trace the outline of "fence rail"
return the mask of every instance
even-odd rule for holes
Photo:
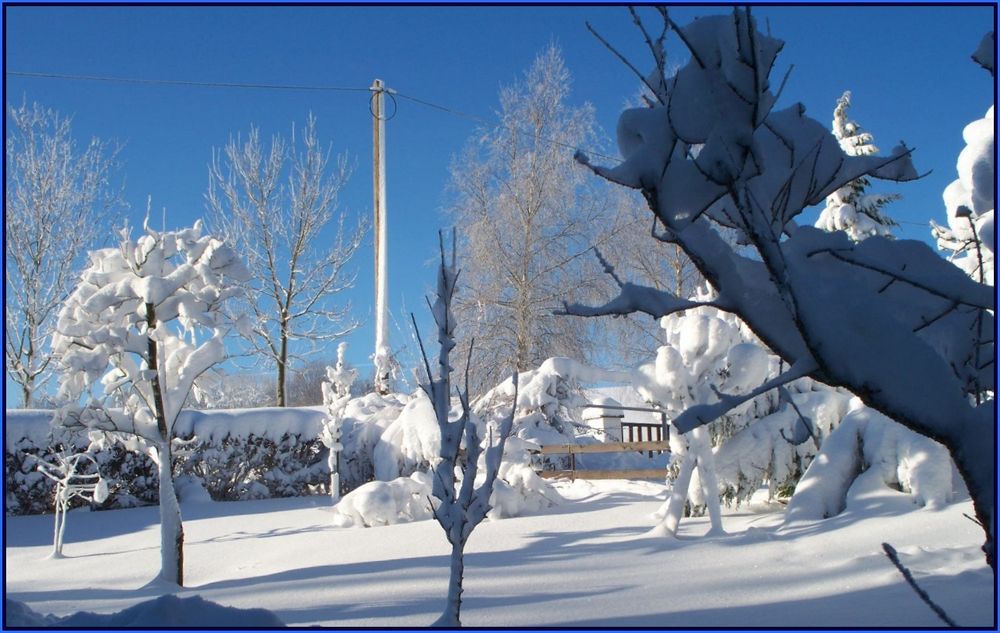
[[[534,453],[546,455],[555,454],[568,454],[570,458],[570,470],[536,470],[540,477],[547,479],[563,478],[578,479],[657,479],[666,478],[666,468],[611,470],[580,470],[576,468],[576,454],[636,451],[654,453],[669,452],[669,441],[613,442],[589,444],[569,444],[542,446]]]

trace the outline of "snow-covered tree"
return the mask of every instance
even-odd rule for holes
[[[693,405],[717,402],[721,393],[744,394],[764,382],[769,374],[770,359],[766,350],[741,336],[738,322],[707,306],[664,317],[661,321],[668,342],[658,349],[654,364],[639,369],[640,378],[634,382],[644,398],[668,413],[669,418],[675,418]],[[685,436],[672,438],[673,451],[680,456],[670,495],[660,512],[662,522],[658,529],[667,535],[675,535],[687,501],[693,473],[696,468],[701,492],[700,499],[707,505],[713,532],[722,533],[719,491],[711,439],[708,428],[698,427]]]
[[[995,241],[996,231],[994,221],[996,178],[994,158],[995,148],[994,132],[995,128],[994,108],[992,105],[983,118],[972,122],[963,129],[963,137],[967,146],[960,152],[957,162],[958,179],[947,186],[943,194],[948,218],[948,228],[931,221],[932,233],[937,239],[939,249],[951,252],[949,259],[977,282],[984,285],[995,286]],[[964,360],[964,365],[987,366],[995,373],[995,309],[980,308],[973,329],[973,338],[977,343]],[[980,382],[976,374],[968,376],[977,405],[987,398],[994,398],[995,382]],[[972,58],[993,74],[993,56],[983,50],[986,44],[993,43],[993,34],[989,33]]]
[[[70,118],[36,104],[7,108],[5,171],[5,316],[4,345],[6,373],[21,389],[21,406],[28,408],[36,405],[36,394],[49,380],[53,363],[49,340],[59,306],[68,294],[86,249],[97,246],[122,204],[121,191],[112,182],[116,164],[117,148],[94,137],[81,152],[73,139]]]
[[[470,405],[467,364],[465,391],[456,388],[462,411],[457,419],[451,420],[451,353],[456,346],[455,337],[456,319],[452,311],[459,272],[456,267],[455,240],[453,233],[453,247],[450,264],[446,258],[443,235],[441,235],[441,260],[435,301],[431,308],[438,331],[439,355],[437,377],[433,372],[421,341],[426,378],[421,387],[430,399],[440,431],[440,458],[434,466],[433,495],[439,502],[433,514],[444,531],[451,547],[448,593],[445,607],[435,626],[461,626],[460,617],[465,544],[475,528],[487,515],[491,508],[490,501],[513,420],[514,410],[500,423],[495,439],[490,432],[485,439],[485,445]],[[481,481],[477,482],[482,454],[484,472]],[[513,380],[516,402],[517,376],[515,372]],[[464,445],[464,455],[459,454]]]
[[[328,465],[330,472],[330,494],[334,505],[340,500],[340,485],[339,456],[343,449],[342,438],[342,428],[345,411],[351,396],[351,387],[357,375],[357,370],[346,366],[345,357],[347,342],[341,342],[338,346],[338,358],[335,366],[326,368],[327,380],[322,383],[323,401],[327,411],[327,420],[320,436],[323,443],[329,450]]]
[[[319,144],[315,117],[310,115],[304,128],[293,132],[290,144],[280,136],[275,136],[266,150],[258,128],[252,126],[245,142],[239,138],[231,138],[221,153],[214,156],[211,166],[207,203],[212,229],[227,237],[245,257],[252,277],[245,285],[252,300],[244,303],[252,316],[252,334],[247,338],[254,354],[276,364],[276,406],[288,406],[287,386],[292,364],[311,350],[291,349],[294,343],[316,344],[335,341],[357,327],[348,317],[350,305],[334,303],[335,295],[353,286],[354,274],[347,268],[365,233],[364,223],[349,228],[344,210],[338,209],[338,195],[348,176],[347,161],[342,157],[331,166],[328,151]],[[281,183],[287,172],[287,184]]]
[[[63,426],[79,426],[131,437],[130,444],[145,451],[158,464],[161,541],[161,580],[183,586],[183,529],[172,473],[174,426],[183,405],[201,375],[226,356],[223,341],[227,326],[222,314],[222,303],[239,292],[238,282],[246,280],[249,274],[234,250],[219,240],[203,234],[200,220],[191,228],[175,231],[156,232],[147,225],[142,235],[132,240],[127,227],[122,230],[120,247],[93,251],[77,285],[59,311],[52,347],[60,356],[60,396],[68,403],[57,414]]]
[[[958,178],[947,186],[943,194],[948,219],[946,227],[931,221],[932,232],[940,249],[951,253],[948,258],[978,282],[990,285],[994,284],[995,229],[994,225],[995,187],[996,180],[994,160],[994,109],[991,105],[984,117],[969,124],[962,130],[966,146],[959,155],[957,163]]]
[[[800,213],[860,176],[906,181],[917,176],[905,147],[898,147],[888,156],[848,156],[822,125],[806,116],[801,103],[777,111],[768,75],[783,42],[760,33],[748,9],[735,9],[731,15],[706,17],[681,28],[659,7],[663,35],[655,37],[637,20],[657,67],[645,80],[656,98],[651,107],[627,110],[619,119],[618,140],[624,162],[614,167],[591,167],[599,176],[642,191],[655,217],[657,240],[680,245],[719,295],[702,302],[620,280],[619,296],[600,306],[568,305],[565,311],[584,317],[641,311],[659,317],[705,304],[736,314],[789,368],[744,395],[720,394],[719,403],[690,407],[673,422],[682,433],[709,423],[731,409],[767,391],[806,376],[857,395],[868,406],[908,428],[935,439],[948,449],[968,488],[987,538],[984,547],[988,563],[995,567],[995,400],[976,396],[995,390],[994,345],[975,336],[977,321],[993,332],[994,289],[971,279],[920,242],[873,237],[853,244],[844,233],[827,233],[795,222]],[[668,76],[663,38],[673,30],[692,54],[689,63]],[[746,250],[737,250],[719,235],[719,226],[736,231]],[[590,166],[587,156],[578,154],[579,161]]]
[[[891,237],[893,227],[899,226],[893,219],[884,213],[883,209],[890,202],[899,198],[899,194],[875,194],[867,193],[871,183],[867,176],[860,176],[830,194],[815,226],[826,231],[845,231],[854,242],[876,235]],[[838,100],[834,113],[832,130],[845,154],[849,156],[869,156],[877,154],[879,150],[874,144],[872,134],[862,130],[856,122],[848,119],[847,111],[851,104],[851,92],[846,90]]]
[[[479,132],[452,168],[451,186],[457,196],[450,212],[455,225],[463,227],[464,243],[460,246],[467,285],[454,307],[465,327],[458,344],[463,357],[474,337],[477,349],[470,375],[473,392],[480,393],[500,382],[511,368],[522,372],[537,367],[549,356],[567,356],[585,359],[594,347],[591,325],[583,320],[554,318],[552,311],[567,294],[582,299],[602,282],[587,252],[613,220],[613,210],[604,183],[588,182],[587,173],[572,161],[566,148],[599,146],[593,109],[589,104],[577,107],[568,103],[570,76],[558,47],[552,46],[537,56],[522,80],[500,91],[499,120],[492,128]]]

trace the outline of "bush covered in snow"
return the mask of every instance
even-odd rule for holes
[[[413,521],[427,520],[432,518],[431,496],[432,488],[431,476],[427,472],[418,471],[407,477],[399,477],[389,481],[374,481],[366,483],[344,496],[334,508],[333,524],[340,527],[373,527]]]
[[[788,507],[785,523],[822,519],[838,514],[844,509],[849,490],[854,484],[870,486],[884,485],[908,493],[916,504],[931,508],[937,508],[952,500],[957,488],[963,488],[946,447],[900,425],[874,410],[865,406],[855,397],[850,404],[850,411],[839,426],[825,441],[821,450],[800,481]]]

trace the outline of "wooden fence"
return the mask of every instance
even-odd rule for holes
[[[576,465],[576,454],[612,452],[647,451],[651,457],[654,451],[658,453],[669,452],[669,444],[667,440],[653,441],[606,442],[590,444],[572,444],[541,446],[537,452],[542,455],[557,454],[568,454],[570,458],[570,470],[544,470],[536,471],[542,478],[551,479],[557,478],[584,479],[665,479],[667,468],[612,470],[577,470]],[[648,425],[660,428],[662,437],[662,427],[658,425]]]

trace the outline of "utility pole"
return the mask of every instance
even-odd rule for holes
[[[370,89],[372,93],[371,110],[373,117],[373,184],[375,288],[376,305],[375,310],[375,350],[372,358],[375,366],[374,387],[377,393],[384,395],[390,392],[395,363],[388,344],[388,319],[386,302],[388,285],[387,270],[387,222],[385,168],[385,120],[384,97],[387,91],[381,79],[375,79]]]

